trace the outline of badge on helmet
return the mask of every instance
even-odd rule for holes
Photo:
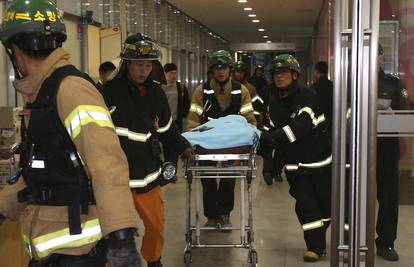
[[[230,53],[228,51],[224,50],[220,50],[213,52],[210,56],[210,64],[209,64],[211,68],[223,68],[227,67],[231,68],[233,63],[233,60]]]
[[[140,33],[136,33],[138,34],[130,35],[125,41],[120,56],[124,60],[161,60],[161,51],[159,47],[149,36]]]
[[[233,66],[234,70],[237,71],[245,71],[247,70],[246,65],[244,62],[240,61],[236,61]]]
[[[272,66],[271,73],[272,75],[282,70],[283,69],[289,69],[289,70],[297,72],[299,75],[301,72],[301,68],[299,63],[295,57],[289,54],[283,54],[276,56],[272,61]]]

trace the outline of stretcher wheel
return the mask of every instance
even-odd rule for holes
[[[258,262],[258,256],[256,251],[254,250],[250,251],[249,252],[249,262],[251,267],[256,267]]]
[[[190,251],[185,251],[184,256],[184,262],[186,267],[189,267],[192,261],[192,255]]]

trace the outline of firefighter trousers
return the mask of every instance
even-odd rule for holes
[[[164,203],[160,186],[158,186],[146,193],[139,193],[133,192],[134,203],[140,217],[143,220],[145,231],[142,241],[141,253],[143,258],[148,262],[157,262],[161,257],[164,244],[164,225],[165,221],[164,214]]]
[[[331,175],[330,166],[324,168],[307,173],[295,171],[287,171],[286,174],[290,188],[289,193],[296,199],[295,210],[298,218],[304,232],[304,237],[307,249],[315,252],[319,254],[322,254],[326,248],[326,231],[329,226],[331,217]]]
[[[221,215],[229,215],[234,207],[234,200],[235,178],[224,178],[219,180],[218,188],[216,179],[201,179],[203,190],[203,198],[204,214],[206,218],[213,219],[217,219]]]
[[[398,211],[399,211],[399,176],[398,172],[399,166],[399,144],[398,140],[385,140],[378,138],[377,155],[377,198],[379,206],[378,211],[376,230],[378,236],[376,240],[376,247],[381,248],[394,247],[394,242],[397,237]]]

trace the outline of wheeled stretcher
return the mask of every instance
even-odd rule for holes
[[[184,253],[184,261],[186,266],[189,266],[192,261],[192,250],[198,248],[241,248],[248,249],[248,261],[251,267],[257,266],[258,258],[254,243],[253,218],[252,210],[253,202],[253,186],[252,181],[256,176],[256,164],[255,159],[258,140],[255,140],[254,145],[224,149],[217,149],[209,150],[197,148],[194,162],[187,161],[184,165],[185,177],[187,182],[186,197],[186,245]],[[217,178],[225,179],[234,178],[240,180],[240,225],[235,227],[220,228],[220,230],[231,230],[240,231],[240,243],[216,244],[203,244],[200,239],[202,231],[208,231],[217,230],[217,227],[206,227],[201,225],[200,218],[201,205],[200,204],[202,198],[201,194],[201,179],[219,179]],[[192,205],[193,184],[194,184],[195,204],[193,208]],[[195,222],[191,220],[195,212]],[[247,192],[247,208],[246,205],[246,190]]]

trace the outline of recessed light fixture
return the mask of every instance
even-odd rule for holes
[[[254,14],[250,14],[247,16],[252,17],[256,17],[256,15]]]
[[[269,36],[268,35],[264,35],[263,38],[269,38]]]
[[[270,43],[273,43],[269,40],[265,42],[269,44]]]
[[[261,21],[257,19],[253,19],[252,22],[255,23],[259,23]]]
[[[245,0],[238,0],[238,3],[247,3],[249,1]]]
[[[261,28],[257,30],[260,32],[264,32],[266,30],[262,28]]]
[[[252,8],[250,7],[246,7],[242,10],[248,11],[252,11]]]

